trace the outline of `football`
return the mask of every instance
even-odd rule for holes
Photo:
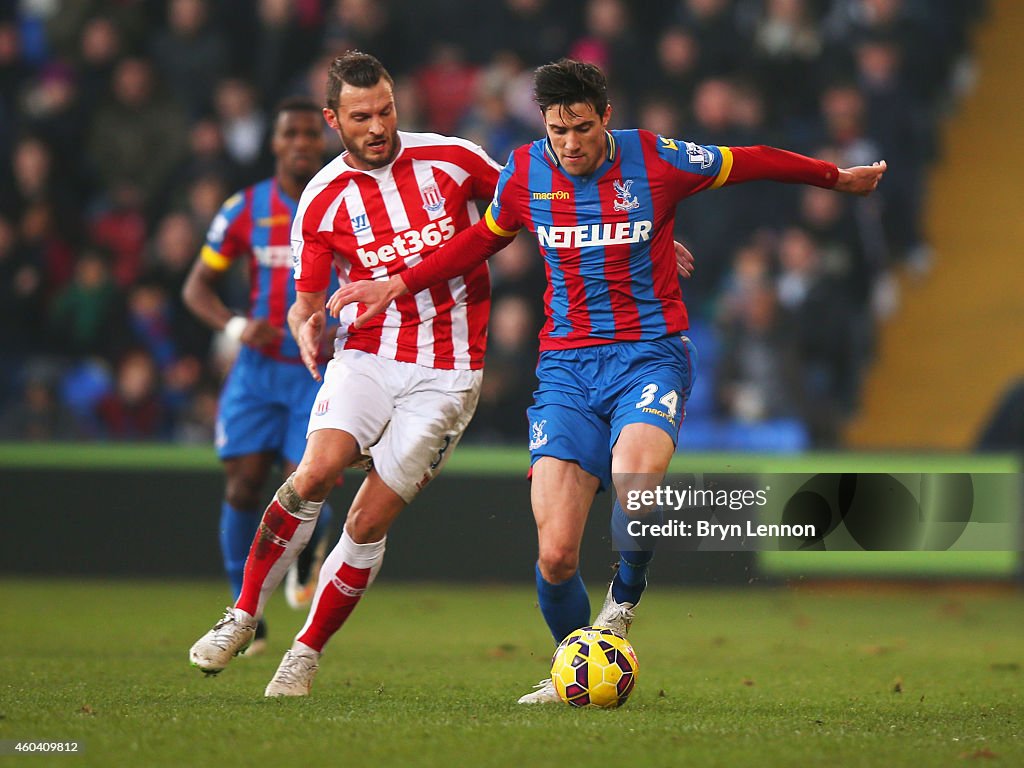
[[[637,657],[633,648],[627,640],[608,628],[587,626],[572,632],[559,644],[552,658],[551,677],[560,699],[572,706],[610,708],[621,706],[628,698],[635,685],[638,669]]]

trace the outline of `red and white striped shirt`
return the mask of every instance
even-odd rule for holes
[[[351,168],[344,153],[323,168],[310,182],[301,196],[291,234],[297,290],[316,293],[327,289],[332,262],[342,283],[366,279],[384,280],[430,257],[439,245],[480,219],[474,200],[491,200],[501,168],[478,146],[465,140],[433,134],[398,132],[401,150],[389,166],[367,171]],[[360,330],[349,327],[364,305],[347,307],[337,334],[345,349],[357,349],[393,359],[439,369],[480,369],[483,365],[490,300],[489,272],[485,263],[463,275],[416,295],[405,294]]]

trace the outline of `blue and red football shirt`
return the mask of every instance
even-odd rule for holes
[[[208,230],[206,242],[201,252],[201,258],[211,269],[225,271],[236,258],[249,257],[250,300],[249,317],[263,319],[284,331],[280,339],[262,347],[259,351],[269,357],[285,362],[301,363],[298,347],[287,325],[287,312],[297,297],[292,267],[290,240],[291,226],[298,204],[281,189],[275,179],[271,178],[244,189],[226,200]],[[337,287],[336,278],[332,281],[331,292]]]
[[[547,320],[541,332],[542,350],[616,342],[659,338],[687,329],[687,316],[678,283],[672,245],[675,206],[685,195],[716,184],[723,169],[723,153],[717,148],[701,148],[701,162],[692,163],[685,147],[666,150],[666,142],[636,130],[609,132],[607,158],[591,176],[573,176],[561,170],[546,138],[515,150],[499,180],[487,219],[506,232],[525,226],[536,235],[547,273]]]

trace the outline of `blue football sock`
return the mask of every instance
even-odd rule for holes
[[[574,630],[587,625],[590,620],[590,604],[588,595],[579,571],[567,580],[558,584],[552,584],[543,578],[538,564],[535,568],[538,600],[542,614],[554,638],[557,643]]]
[[[262,515],[260,510],[247,511],[237,510],[224,500],[221,511],[219,537],[225,571],[231,588],[233,599],[237,599],[241,591],[245,563]]]
[[[625,513],[616,497],[614,502],[611,520],[612,540],[619,549],[619,567],[612,583],[612,596],[618,603],[627,602],[634,605],[638,603],[647,585],[647,568],[654,555],[653,549],[640,549],[641,546],[650,546],[651,536],[641,540],[629,534],[628,525],[631,520],[636,519],[642,523],[659,524],[664,519],[661,510],[655,510],[644,518],[631,518]]]

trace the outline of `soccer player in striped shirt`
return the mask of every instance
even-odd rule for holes
[[[342,286],[327,304],[330,313],[347,312],[353,302],[363,306],[357,327],[396,301],[407,303],[426,289],[487,259],[525,226],[537,236],[548,278],[535,403],[529,410],[533,510],[540,540],[536,576],[540,609],[556,642],[586,624],[609,626],[625,636],[645,587],[650,551],[621,551],[619,565],[599,615],[591,623],[589,600],[579,572],[579,548],[587,515],[596,493],[615,481],[612,529],[617,541],[628,522],[623,503],[630,491],[650,490],[662,482],[673,454],[694,375],[695,349],[686,335],[687,315],[676,276],[671,246],[676,204],[695,192],[758,179],[809,184],[855,194],[869,194],[885,172],[885,162],[848,169],[770,147],[704,146],[639,130],[606,130],[611,112],[604,75],[596,66],[564,59],[537,69],[534,93],[545,123],[547,137],[514,150],[501,174],[495,194],[483,219],[423,262],[400,275]],[[558,702],[550,677],[520,699],[521,703]]]
[[[206,241],[183,286],[183,299],[191,311],[210,327],[241,343],[240,351],[220,397],[215,444],[227,478],[221,509],[219,536],[224,566],[235,599],[241,593],[244,563],[263,511],[260,494],[273,464],[280,461],[285,478],[294,472],[305,448],[307,420],[318,388],[310,376],[286,325],[287,310],[296,298],[291,266],[290,243],[291,226],[302,190],[322,165],[325,146],[319,107],[308,99],[295,97],[281,101],[274,113],[271,147],[275,160],[275,175],[233,195],[224,203],[209,228]],[[217,287],[237,258],[247,260],[250,285],[250,307],[247,315],[235,315],[218,296]],[[309,603],[315,584],[315,571],[309,585],[294,566],[289,573],[288,601],[297,608]],[[313,552],[330,519],[329,509],[321,516],[308,552]],[[252,651],[262,650],[265,627],[261,621]]]
[[[307,447],[297,470],[282,486],[267,509],[246,561],[242,591],[233,608],[189,650],[193,665],[215,674],[248,645],[269,596],[310,535],[328,493],[343,469],[371,456],[373,465],[353,500],[340,542],[325,560],[307,620],[265,691],[267,696],[307,696],[325,643],[341,627],[375,577],[383,559],[387,531],[398,514],[445,465],[474,413],[480,391],[490,300],[489,270],[482,261],[414,297],[409,295],[373,322],[347,333],[351,318],[341,318],[334,353],[309,416]],[[391,77],[375,57],[351,51],[334,61],[328,73],[326,121],[340,136],[347,150],[316,174],[301,195],[291,236],[297,294],[287,318],[311,377],[321,380],[315,357],[326,325],[325,303],[332,268],[344,280],[383,279],[416,264],[480,218],[474,200],[490,200],[501,168],[476,145],[462,139],[398,131]]]

